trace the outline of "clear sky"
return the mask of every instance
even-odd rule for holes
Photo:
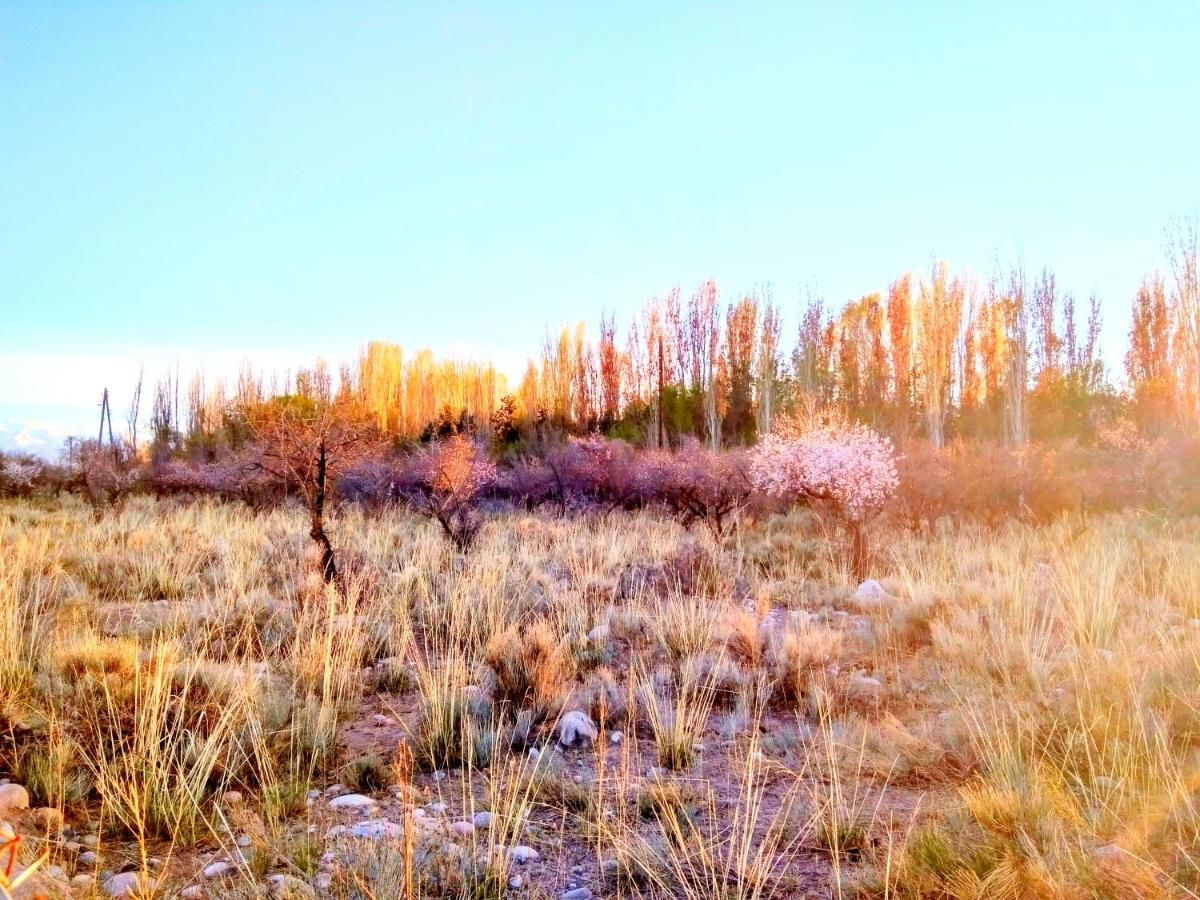
[[[615,310],[625,319],[652,295],[715,276],[728,296],[768,281],[794,323],[803,285],[812,283],[832,303],[859,296],[936,256],[986,274],[996,258],[1055,267],[1062,287],[1103,299],[1110,364],[1117,369],[1130,296],[1142,274],[1162,264],[1163,226],[1200,206],[1200,3],[560,3],[420,4],[4,2],[0,3],[0,447],[53,440],[60,430],[91,430],[100,385],[115,388],[118,410],[140,363],[153,376],[174,361],[228,372],[244,356],[265,367],[349,355],[368,338],[473,354],[515,371],[549,327]]]

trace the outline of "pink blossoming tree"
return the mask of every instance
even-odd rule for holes
[[[867,517],[879,510],[899,486],[895,454],[891,441],[865,425],[844,423],[821,425],[790,436],[767,436],[752,453],[749,477],[757,490],[790,503],[817,502],[830,507],[842,519],[850,533],[852,565],[860,577],[865,574],[867,551],[863,525]]]

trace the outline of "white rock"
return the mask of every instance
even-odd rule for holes
[[[609,741],[614,745],[619,745],[623,739],[623,732],[617,730],[609,733]]]
[[[592,900],[593,894],[591,890],[585,887],[579,887],[565,892],[561,895],[560,900]]]
[[[198,900],[204,896],[203,888],[197,885],[192,885],[184,888],[180,893],[181,900]]]
[[[85,891],[91,888],[95,880],[91,874],[85,873],[79,873],[70,879],[70,883],[76,890]]]
[[[878,702],[882,693],[882,683],[879,679],[858,673],[854,673],[849,684],[849,693],[852,698],[861,702]]]
[[[372,807],[378,804],[376,800],[365,795],[359,794],[347,794],[333,798],[329,803],[330,808],[335,809],[364,809]]]
[[[455,821],[451,826],[451,829],[454,834],[461,836],[469,836],[473,834],[475,830],[475,825],[470,821]]]
[[[590,744],[595,741],[597,734],[596,727],[587,714],[580,710],[573,710],[563,715],[558,724],[559,741],[565,746],[575,746],[579,744]]]
[[[230,874],[235,870],[234,864],[226,860],[220,860],[210,864],[204,868],[203,873],[205,877],[211,879],[221,877]]]
[[[237,837],[236,841],[236,845],[241,848],[251,847],[252,842],[251,838],[247,835],[243,834]]]
[[[513,875],[509,880],[509,887],[515,889],[520,889],[524,883],[521,875]]]
[[[402,836],[404,832],[403,826],[386,819],[374,819],[358,823],[350,827],[349,832],[352,836],[378,840],[389,838],[397,838]]]
[[[30,800],[28,792],[23,786],[13,783],[0,785],[0,818],[3,818],[14,812],[30,809]]]
[[[239,791],[233,790],[228,790],[222,796],[223,802],[228,805],[236,805],[242,803],[243,799],[243,795]]]
[[[480,829],[486,829],[490,827],[493,819],[492,813],[488,811],[478,811],[473,817],[472,821],[475,828]]]
[[[93,866],[98,862],[99,858],[98,854],[95,851],[89,850],[87,851],[81,852],[77,858],[77,862],[82,865],[89,866]]]
[[[134,896],[139,892],[141,884],[139,872],[125,872],[113,876],[104,882],[103,888],[109,896],[118,897]]]
[[[428,805],[427,808],[430,812],[436,815],[444,814],[447,810],[447,805],[442,802],[433,802]]]
[[[523,864],[530,861],[535,861],[540,859],[540,853],[531,847],[523,845],[519,845],[512,848],[509,852],[509,857],[515,862],[519,864]]]

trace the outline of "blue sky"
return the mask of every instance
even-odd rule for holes
[[[0,447],[91,428],[99,387],[107,383],[122,398],[141,363],[153,375],[174,362],[228,372],[245,356],[263,366],[291,366],[319,352],[337,360],[374,337],[489,358],[514,371],[548,327],[614,310],[626,318],[650,296],[715,276],[728,296],[769,281],[793,322],[804,284],[837,302],[885,287],[895,275],[938,258],[987,274],[995,258],[1053,265],[1064,288],[1103,298],[1110,363],[1118,369],[1129,298],[1142,274],[1162,264],[1163,226],[1199,207],[1200,4],[1011,3],[711,4],[3,3],[0,16]]]

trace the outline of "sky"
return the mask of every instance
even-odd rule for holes
[[[94,431],[100,390],[109,386],[120,418],[136,373],[202,366],[212,375],[230,374],[247,358],[258,368],[292,368],[315,358],[348,359],[371,338],[491,360],[515,377],[548,328],[614,311],[624,323],[649,297],[715,277],[727,299],[769,282],[791,328],[810,285],[833,305],[885,287],[895,276],[939,258],[987,277],[997,262],[1054,267],[1061,288],[1103,301],[1107,363],[1118,375],[1130,299],[1144,273],[1163,267],[1164,227],[1200,208],[1200,3],[487,3],[24,3],[0,0],[0,449],[54,447],[65,433]]]

